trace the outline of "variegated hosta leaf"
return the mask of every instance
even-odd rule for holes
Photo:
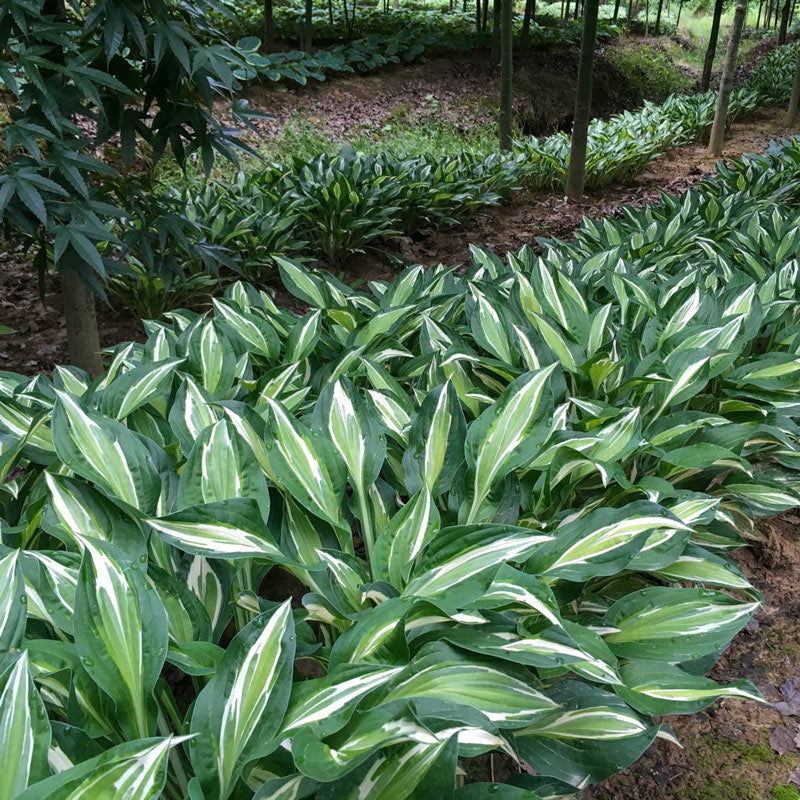
[[[74,396],[58,391],[52,423],[54,445],[59,458],[80,476],[94,482],[128,505],[145,513],[155,512],[161,488],[161,480],[150,449],[134,434],[119,422],[85,411]]]
[[[372,760],[341,780],[336,787],[336,796],[346,800],[357,800],[368,797],[372,800],[422,800],[427,797],[444,797],[451,791],[454,782],[457,756],[457,738],[453,736],[430,743],[415,743],[402,745],[382,751]]]
[[[554,686],[550,694],[561,707],[527,727],[515,732],[515,742],[520,755],[537,773],[555,777],[576,787],[599,781],[619,771],[637,759],[660,731],[613,694],[592,686],[568,680]]]
[[[182,470],[178,487],[178,502],[180,507],[190,506],[245,497],[251,498],[257,501],[264,519],[269,517],[269,497],[266,481],[253,453],[228,420],[222,420],[203,430],[198,438]]]
[[[341,378],[323,390],[315,408],[314,417],[316,427],[327,434],[346,466],[357,497],[357,512],[361,525],[361,532],[368,554],[373,549],[375,534],[371,511],[368,501],[368,488],[376,479],[385,459],[386,451],[385,439],[378,421],[351,381]]]
[[[474,524],[441,529],[411,574],[410,581],[403,592],[403,596],[432,597],[448,593],[448,602],[462,606],[484,592],[488,587],[497,570],[505,563],[522,561],[540,546],[551,541],[551,537],[521,527],[490,524]]]
[[[683,548],[688,539],[690,528],[676,518],[672,518],[658,505],[642,501],[618,509],[608,508],[598,509],[557,529],[552,541],[541,545],[527,563],[526,570],[534,573],[576,581],[584,581],[598,576],[615,574],[628,566],[643,550],[653,536],[653,547],[659,547],[659,557],[665,545],[671,547],[663,563],[669,563]]]
[[[184,359],[166,359],[162,361],[142,365],[131,370],[113,382],[102,392],[100,406],[106,415],[122,421],[135,410],[149,402],[157,395],[169,389],[168,380],[174,375],[177,368]]]
[[[480,712],[501,728],[516,728],[525,726],[535,719],[552,711],[558,705],[544,694],[533,687],[534,681],[531,675],[522,671],[517,673],[501,662],[473,660],[446,646],[431,646],[428,653],[423,652],[409,668],[410,675],[398,681],[381,700],[386,703],[401,699],[430,698],[468,706]]]
[[[649,662],[630,662],[622,667],[621,672],[623,683],[614,690],[628,703],[643,714],[656,715],[681,713],[686,714],[696,713],[719,698],[737,698],[764,702],[761,694],[752,683],[746,680],[741,680],[727,686],[721,686],[711,679],[687,673],[674,665]]]
[[[4,654],[19,648],[25,632],[26,624],[26,596],[24,579],[18,556],[18,551],[12,551],[0,559],[0,658]]]
[[[403,471],[405,484],[410,493],[414,494],[424,487],[435,497],[449,490],[464,462],[464,445],[466,426],[458,394],[452,382],[448,381],[431,392],[422,403],[409,432],[408,447],[403,458]]]
[[[398,589],[402,588],[414,566],[416,560],[429,542],[436,534],[439,528],[440,514],[429,491],[425,488],[411,498],[402,509],[393,516],[385,530],[380,535],[371,554],[372,573],[375,579],[387,581]]]
[[[491,513],[484,508],[484,504],[497,482],[514,469],[529,459],[533,451],[544,439],[548,429],[542,425],[537,433],[537,424],[552,407],[543,398],[549,386],[554,380],[553,375],[556,365],[551,366],[522,376],[511,383],[494,405],[488,408],[468,429],[466,443],[467,460],[471,469],[471,502],[465,505],[464,519],[467,523],[478,521]]]
[[[121,744],[93,758],[88,759],[32,786],[14,800],[110,800],[156,800],[161,796],[167,777],[167,762],[171,749],[189,737],[170,737],[160,739],[142,739]]]
[[[619,657],[647,661],[669,661],[675,663],[700,658],[726,646],[737,632],[743,628],[758,606],[759,602],[741,602],[719,591],[699,589],[654,587],[624,597],[615,603],[605,615],[605,623],[615,630],[604,636],[605,641]]]
[[[275,480],[296,500],[313,514],[327,521],[336,528],[346,527],[341,515],[341,506],[344,490],[345,476],[341,461],[330,441],[314,434],[289,414],[281,404],[268,398],[269,414],[269,431],[273,438],[268,454],[269,462],[274,472]]]
[[[166,613],[157,593],[146,587],[140,562],[132,561],[113,545],[89,539],[83,539],[83,558],[75,599],[75,643],[83,665],[92,678],[116,702],[121,728],[132,738],[145,738],[153,728],[155,710],[151,694],[165,659],[168,640]]]
[[[146,554],[146,542],[139,525],[127,516],[100,492],[83,481],[45,471],[44,476],[50,499],[42,520],[42,527],[71,548],[81,549],[80,540],[73,535],[78,532],[82,537],[111,541],[134,559]]]
[[[393,678],[403,671],[403,667],[378,667],[359,665],[351,665],[328,673],[324,678],[303,681],[294,684],[289,704],[281,729],[281,736],[290,736],[305,726],[322,738],[339,729],[350,719],[359,703],[369,694],[384,686]]]
[[[265,559],[279,563],[293,563],[286,558],[268,531],[258,503],[250,498],[236,498],[189,507],[164,517],[147,519],[147,523],[169,544],[187,553],[221,559],[234,559],[250,557]]]
[[[49,775],[47,756],[50,742],[50,727],[42,700],[35,688],[29,671],[27,654],[23,652],[17,656],[13,664],[0,675],[0,758],[0,799],[13,800],[30,784]]]
[[[292,681],[295,641],[291,604],[287,601],[270,613],[260,615],[239,632],[228,647],[215,675],[199,695],[192,714],[190,731],[198,736],[188,753],[202,784],[206,800],[223,800],[229,796],[245,763],[269,752],[286,710]]]

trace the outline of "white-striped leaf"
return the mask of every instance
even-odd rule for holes
[[[295,650],[295,641],[291,605],[288,600],[271,613],[259,615],[238,633],[226,650],[217,672],[198,697],[193,710],[190,731],[198,736],[194,745],[189,748],[189,755],[201,782],[207,800],[223,800],[229,796],[244,764],[265,754],[278,730],[288,703]]]

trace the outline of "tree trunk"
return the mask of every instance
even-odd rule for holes
[[[654,33],[657,37],[660,33],[660,29],[661,19],[662,12],[663,0],[659,0],[657,8],[657,12],[654,30]]]
[[[97,376],[103,371],[95,309],[95,296],[76,272],[68,269],[59,270],[67,333],[68,352],[70,363],[83,369],[93,376]]]
[[[676,21],[676,30],[679,25],[684,0],[680,0],[678,13]]]
[[[763,5],[763,0],[759,0],[758,12],[757,14],[756,29],[758,30],[760,27],[761,16]]]
[[[499,122],[499,144],[501,150],[510,151],[512,147],[512,87],[513,65],[513,26],[514,0],[502,0],[502,19],[500,95]]]
[[[481,29],[485,31],[487,29],[488,21],[489,4],[489,0],[483,0],[482,7],[482,16]]]
[[[649,18],[650,4],[650,0],[645,0],[646,13],[645,20],[645,37],[649,36]]]
[[[520,43],[520,51],[521,55],[527,55],[530,48],[530,32],[531,22],[535,13],[535,0],[526,0],[525,5],[522,29]]]
[[[563,22],[565,13],[565,0],[561,0],[560,20]]]
[[[591,103],[593,62],[596,36],[598,11],[598,0],[587,0],[585,13],[579,65],[574,118],[569,165],[566,186],[566,193],[569,201],[578,202],[582,199],[585,181],[585,166]]]
[[[272,0],[264,0],[263,13],[262,46],[262,50],[268,53],[274,51],[274,32],[273,9]]]
[[[709,152],[717,157],[722,154],[730,95],[733,87],[733,79],[736,66],[739,45],[742,33],[744,20],[747,12],[747,0],[737,0],[733,21],[726,52],[714,120],[709,141]]]
[[[786,0],[783,7],[781,15],[779,32],[778,35],[778,44],[781,45],[786,42],[787,31],[791,7],[790,0]]]
[[[313,8],[313,4],[312,0],[305,0],[305,8],[303,34],[303,50],[308,53],[312,53]]]
[[[789,20],[789,28],[793,24],[793,20],[795,12],[796,4],[797,0],[792,0],[792,1]]]
[[[798,50],[798,57],[794,77],[791,96],[785,121],[785,126],[790,126],[795,123],[800,109],[800,50]]]
[[[618,18],[620,4],[620,0],[615,0],[615,4],[613,16],[613,22],[616,23]]]
[[[493,24],[492,29],[491,58],[494,63],[498,63],[500,57],[501,35],[501,0],[493,0]]]
[[[462,11],[463,13],[467,13],[468,9],[468,5],[467,0],[463,0],[462,5]],[[397,0],[394,1],[397,2]]]
[[[481,21],[481,0],[476,0],[476,14],[475,18],[476,24],[476,33],[480,33],[482,28]]]
[[[700,85],[700,91],[704,92],[708,90],[710,85],[710,81],[717,44],[723,3],[723,0],[716,0],[715,4],[711,30],[709,37],[709,41],[705,57],[703,70]]]
[[[573,17],[576,21],[578,19],[579,13],[579,0],[575,0],[575,3]]]

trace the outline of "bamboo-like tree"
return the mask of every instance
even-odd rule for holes
[[[492,38],[491,41],[491,57],[493,62],[497,63],[500,58],[501,40],[501,0],[493,0]]]
[[[620,4],[620,0],[615,0],[615,4],[614,8],[613,17],[612,21],[615,23],[617,22],[619,12]]]
[[[778,36],[778,44],[781,45],[786,42],[787,32],[791,7],[791,3],[790,0],[786,0],[783,6],[781,14],[780,25]]]
[[[724,0],[716,0],[707,50],[705,56],[704,64],[700,84],[700,91],[706,91],[709,89],[712,70],[717,46],[720,23]]]
[[[312,45],[313,25],[313,0],[305,0],[305,7],[303,31],[303,50],[308,53],[311,53],[313,49]]]
[[[273,4],[272,0],[264,0],[263,9],[262,42],[262,50],[268,53],[274,51],[274,31],[273,8]]]
[[[684,0],[680,0],[677,17],[676,20],[676,28],[679,26],[681,14],[684,2]]]
[[[800,109],[800,50],[798,50],[798,55],[790,100],[785,121],[785,125],[790,126],[796,122]]]
[[[522,55],[526,55],[529,51],[530,47],[530,32],[531,24],[534,19],[536,0],[526,0],[525,5],[520,42],[520,51]]]
[[[570,201],[579,202],[583,194],[585,182],[585,166],[591,103],[593,62],[596,40],[598,9],[598,0],[587,0],[584,15],[584,22],[579,65],[575,107],[569,166],[566,184],[566,195]]]
[[[499,0],[502,6],[501,13],[502,17],[501,24],[502,33],[501,46],[500,106],[499,111],[499,142],[501,150],[510,151],[512,147],[512,128],[513,64],[513,26],[514,0]]]
[[[661,21],[662,14],[663,0],[659,0],[657,8],[657,12],[655,24],[654,29],[654,33],[657,37],[660,33],[660,29]]]
[[[733,79],[736,66],[738,51],[747,10],[747,0],[737,0],[732,27],[729,37],[717,101],[716,109],[709,142],[709,152],[716,156],[720,156],[723,150],[724,136],[730,97],[733,86]]]

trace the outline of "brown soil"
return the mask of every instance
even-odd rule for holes
[[[471,243],[480,244],[499,254],[533,243],[536,237],[568,238],[576,229],[584,216],[597,217],[617,215],[621,206],[628,205],[639,207],[657,201],[661,193],[679,194],[697,181],[714,173],[717,159],[709,155],[705,144],[694,144],[670,150],[653,162],[647,170],[625,185],[612,185],[588,194],[583,204],[568,204],[564,198],[546,192],[518,193],[509,204],[480,213],[463,229],[439,232],[409,246],[406,255],[413,261],[432,265],[440,263],[469,263],[469,247]],[[797,133],[797,128],[787,129],[783,123],[785,109],[767,108],[756,111],[732,125],[725,145],[725,158],[736,158],[746,153],[763,152],[770,142]]]
[[[668,718],[684,749],[660,739],[635,765],[590,790],[586,800],[770,800],[776,786],[800,785],[800,707],[787,702],[779,711],[770,706],[726,699],[694,716]],[[764,593],[764,606],[732,644],[710,675],[722,684],[743,678],[751,680],[772,704],[784,700],[790,686],[784,683],[800,675],[800,606],[796,590],[800,564],[800,517],[791,513],[764,523],[765,543],[741,551],[734,556],[755,587]]]
[[[249,141],[256,146],[262,141],[280,134],[292,118],[305,120],[316,131],[335,141],[377,133],[384,125],[418,121],[424,124],[447,121],[463,129],[464,133],[495,118],[500,70],[484,52],[456,57],[437,57],[418,64],[393,66],[371,75],[346,75],[331,81],[311,82],[305,86],[250,85],[241,93],[255,109],[263,109],[270,117],[254,122],[261,138],[248,134]],[[515,109],[525,134],[539,135],[570,126],[576,85],[578,48],[546,48],[515,65]],[[621,74],[604,56],[604,50],[599,50],[593,76],[592,116],[604,116],[638,105],[643,98],[632,94]]]

